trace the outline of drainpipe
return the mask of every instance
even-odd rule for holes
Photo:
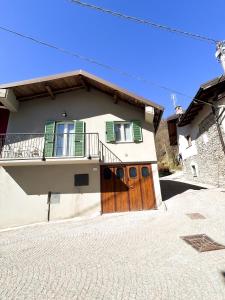
[[[212,106],[212,112],[213,112],[216,124],[219,137],[221,144],[224,154],[225,154],[225,143],[223,137],[222,131],[220,125],[218,121],[218,116],[216,108],[213,104]]]
[[[51,201],[51,192],[48,192],[48,197],[47,201],[48,207],[48,212],[47,219],[49,223],[50,220],[50,215]]]
[[[216,47],[216,51],[215,56],[218,61],[219,62],[220,62],[225,74],[225,41],[221,41],[217,43]],[[214,115],[217,128],[220,140],[223,149],[224,155],[225,153],[225,143],[223,137],[223,136],[220,125],[218,121],[219,116],[218,116],[217,112],[216,107],[215,105],[212,105],[212,111]],[[221,77],[222,79],[222,76]]]

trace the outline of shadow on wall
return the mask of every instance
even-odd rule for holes
[[[194,185],[176,181],[170,180],[160,180],[161,191],[162,195],[162,200],[164,201],[169,199],[188,190],[192,189],[193,190],[197,190],[206,189],[206,188],[199,186]]]
[[[223,271],[222,270],[221,274],[224,280],[225,283],[225,272]]]
[[[74,120],[91,119],[94,117],[113,115],[124,120],[132,120],[143,119],[142,128],[154,132],[153,124],[146,123],[143,118],[144,114],[144,109],[122,101],[117,104],[114,103],[114,98],[93,88],[91,93],[83,91],[79,91],[62,94],[57,96],[54,103],[47,98],[42,98],[31,101],[24,102],[20,110],[20,114],[16,114],[13,119],[13,122],[9,123],[8,132],[14,133],[18,132],[18,127],[20,132],[27,132],[27,123],[29,123],[29,132],[34,133],[44,133],[44,126],[47,120],[65,121],[65,117],[61,116],[62,111],[69,112],[68,120]],[[97,132],[92,130],[95,126],[92,128],[86,128],[86,132]],[[24,116],[29,116],[29,121]],[[22,137],[22,140],[26,140],[26,137]],[[31,113],[35,111],[35,116]]]
[[[8,173],[11,178],[27,195],[41,195],[48,194],[49,191],[54,192],[59,192],[63,194],[84,193],[100,193],[99,177],[99,173],[93,171],[94,165],[90,167],[83,165],[55,165],[53,166],[26,166],[8,167],[4,167],[5,171]],[[74,184],[74,174],[84,174],[89,173],[89,186],[75,187]]]

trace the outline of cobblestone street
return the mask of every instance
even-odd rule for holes
[[[151,211],[101,216],[91,219],[76,220],[36,225],[0,232],[0,299],[61,299],[161,299],[169,300],[198,299],[225,299],[225,281],[223,275],[225,271],[225,250],[200,253],[180,239],[180,236],[202,233],[206,234],[221,244],[225,244],[225,192],[220,189],[189,189],[184,190],[165,201],[167,210]],[[207,219],[191,220],[185,213],[199,212]]]

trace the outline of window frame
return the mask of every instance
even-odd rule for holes
[[[198,177],[198,168],[196,164],[191,164],[191,169],[193,177]]]
[[[103,170],[103,176],[104,180],[111,180],[113,175],[112,172],[112,171],[109,167],[105,167]],[[110,175],[111,176],[106,176],[106,175]]]
[[[129,169],[129,178],[134,180],[135,179],[136,179],[138,175],[138,171],[137,166],[130,166]],[[131,171],[132,169],[135,170],[135,176],[131,176]]]
[[[150,171],[148,166],[141,166],[141,176],[142,178],[146,178],[150,177]],[[143,174],[143,170],[147,170],[148,174],[147,172],[147,176],[144,176]]]
[[[55,133],[54,150],[54,156],[57,157],[71,157],[74,155],[68,155],[70,154],[68,150],[68,144],[71,142],[73,143],[73,140],[69,142],[69,135],[68,137],[69,131],[68,133],[69,125],[69,124],[73,124],[74,128],[73,130],[74,136],[72,137],[74,140],[75,134],[75,122],[73,121],[56,121],[55,124]],[[61,134],[57,132],[57,126],[61,124],[62,125],[64,125],[64,130],[62,134],[63,138],[63,142],[62,155],[57,155],[57,145],[58,135],[60,135]],[[66,135],[66,139],[65,137]],[[73,146],[74,148],[74,145]]]
[[[115,121],[114,124],[115,139],[115,143],[134,143],[133,128],[133,122],[127,121]],[[127,124],[131,125],[130,126],[130,133],[131,139],[129,140],[125,140],[125,129],[124,125]],[[121,139],[119,142],[116,138],[116,125],[117,125],[120,124],[121,126]]]
[[[192,140],[191,135],[189,135],[185,136],[186,139],[188,144],[187,148],[191,147],[192,145]]]

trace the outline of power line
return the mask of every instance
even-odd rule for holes
[[[77,0],[68,0],[69,2],[98,11],[104,13],[108,14],[131,21],[151,26],[152,27],[171,32],[184,35],[191,38],[200,40],[212,43],[218,43],[219,41],[213,38],[193,33],[179,29],[174,28],[169,26],[160,24],[152,21],[151,20],[141,19],[137,17],[128,15],[115,11],[94,5],[84,2]]]
[[[0,26],[0,30],[5,31],[25,39],[27,39],[31,41],[41,45],[58,51],[71,56],[88,62],[89,63],[94,64],[101,67],[119,74],[126,77],[131,78],[149,85],[158,87],[159,88],[165,90],[169,92],[175,93],[182,96],[186,98],[190,98],[192,99],[193,97],[185,94],[176,90],[154,82],[148,80],[140,76],[134,75],[125,71],[97,61],[97,60],[87,57],[75,52],[73,52],[64,48],[59,47],[49,43],[24,34],[2,26]],[[195,98],[193,100],[199,101],[197,100],[199,99]]]

